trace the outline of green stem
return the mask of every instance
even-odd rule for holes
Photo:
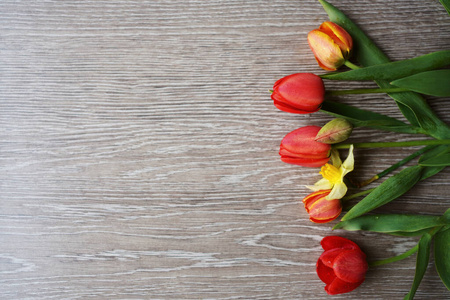
[[[375,188],[374,188],[363,191],[347,196],[343,197],[341,200],[343,203],[358,197],[363,196],[372,192]]]
[[[373,88],[371,89],[362,89],[344,90],[340,90],[328,91],[327,90],[326,95],[331,96],[341,95],[354,94],[361,94],[382,93],[391,93],[402,92],[406,92],[410,91],[410,90],[402,88]]]
[[[404,253],[393,257],[381,260],[375,261],[373,261],[369,263],[369,267],[379,266],[382,265],[398,261],[406,258],[418,251],[418,248],[419,244],[416,245],[416,246]],[[437,226],[432,228],[428,233],[432,236],[433,236],[445,225],[440,225],[442,226]]]
[[[397,256],[396,256],[381,260],[373,261],[369,263],[369,267],[373,267],[382,265],[398,261],[402,260],[417,252],[418,248],[418,245],[416,245],[416,246],[404,253]]]
[[[383,171],[378,174],[377,173],[378,178],[384,177],[386,175],[392,171],[404,165],[413,159],[434,148],[434,145],[429,145],[417,151],[405,158],[395,164]]]
[[[420,146],[437,145],[450,145],[450,139],[442,140],[433,140],[427,139],[429,140],[417,140],[413,141],[395,142],[367,142],[363,143],[343,144],[338,144],[332,147],[335,149],[348,149],[352,144],[356,148],[377,148],[400,147]]]
[[[354,64],[347,60],[346,60],[344,64],[351,69],[357,69],[362,68]]]
[[[413,159],[419,156],[435,147],[436,146],[430,145],[432,146],[427,146],[417,151],[388,168],[369,179],[361,182],[359,183],[355,183],[356,186],[360,188],[365,186],[383,177],[389,173],[395,170],[404,165]]]

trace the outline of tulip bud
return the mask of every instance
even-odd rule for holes
[[[307,127],[302,127],[295,130],[286,135],[281,142],[279,153],[283,162],[308,167],[319,167],[328,162],[331,152],[331,146],[327,144],[321,143],[314,140],[320,129],[318,126],[305,126]]]
[[[317,261],[316,270],[319,277],[326,285],[325,290],[328,294],[333,295],[345,293],[349,292],[357,288],[364,281],[368,266],[365,253],[358,247],[358,245],[348,239],[336,236],[327,236],[320,241],[324,251]]]
[[[324,223],[329,222],[337,218],[340,214],[342,210],[342,205],[339,199],[326,200],[326,197],[330,194],[331,190],[329,189],[327,190],[322,190],[314,192],[305,197],[303,200],[304,205],[307,212],[310,216],[310,221],[317,223]]]
[[[286,112],[302,114],[309,114],[318,111],[324,99],[325,91],[323,80],[317,75],[310,73],[296,73],[298,74],[293,74],[280,79],[274,84],[273,91],[271,97],[274,101],[274,105],[279,109]]]
[[[342,66],[349,57],[353,44],[351,36],[340,26],[332,22],[325,22],[317,29],[315,29],[308,33],[308,42],[320,67],[326,70],[333,71]]]
[[[351,134],[353,126],[350,122],[345,119],[337,118],[329,122],[321,128],[316,137],[315,140],[319,142],[329,144],[333,144],[341,142],[347,139]]]

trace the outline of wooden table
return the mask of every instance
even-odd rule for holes
[[[325,114],[297,115],[281,112],[274,107],[268,91],[277,79],[296,72],[311,72],[322,74],[307,45],[306,34],[328,18],[317,1],[235,1],[69,0],[28,1],[2,0],[0,6],[0,299],[402,299],[411,286],[415,267],[414,256],[398,263],[371,269],[364,284],[352,293],[333,297],[326,295],[315,271],[315,263],[322,251],[319,242],[326,235],[334,234],[350,238],[359,244],[372,260],[397,255],[414,246],[418,239],[361,232],[331,231],[331,224],[317,225],[310,222],[300,200],[309,192],[304,186],[319,179],[318,170],[285,164],[279,160],[278,147],[283,135],[303,125],[322,125],[332,118]],[[450,48],[450,18],[437,0],[389,1],[344,1],[333,2],[361,26],[394,61]],[[381,208],[379,212],[442,214],[450,205],[449,174],[447,170],[420,184],[399,199]],[[401,159],[417,148],[397,149],[357,149],[354,178],[366,179]],[[402,118],[392,100],[385,95],[339,96],[338,101]],[[450,299],[450,294],[440,281],[431,259],[429,268],[415,299]],[[351,138],[354,142],[408,140],[411,136],[357,128]],[[428,97],[430,104],[444,121],[450,122],[450,100]],[[373,83],[345,83],[327,82],[327,88],[374,87]]]

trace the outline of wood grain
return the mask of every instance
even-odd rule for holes
[[[415,245],[417,238],[403,238],[367,233],[332,232],[329,225],[317,225],[310,223],[300,201],[308,191],[302,186],[318,180],[317,170],[288,165],[279,161],[278,147],[283,135],[306,124],[322,125],[331,118],[321,113],[304,116],[283,113],[274,108],[267,91],[278,78],[300,71],[321,73],[307,45],[306,34],[328,18],[317,1],[246,1],[232,0],[216,1],[71,0],[24,1],[2,0],[0,10],[0,299],[329,299],[315,272],[315,263],[321,252],[319,242],[325,235],[336,234],[350,238],[359,244],[372,260],[393,256]],[[367,1],[342,0],[334,3],[356,21],[392,59],[403,59],[450,48],[450,19],[438,1]],[[414,257],[404,261],[370,270],[364,284],[353,292],[332,299],[402,299],[411,286],[414,272]],[[450,206],[449,171],[445,170],[379,211],[440,214]],[[367,178],[404,157],[412,149],[356,150],[357,165],[353,177]],[[341,97],[336,100],[401,118],[395,105],[386,95]],[[449,293],[441,283],[431,263],[417,294],[417,299],[450,299]],[[352,137],[353,141],[409,139],[408,135],[397,135],[359,128]],[[429,98],[431,105],[443,120],[450,122],[449,99]],[[344,83],[345,87],[374,86],[370,83]],[[342,87],[340,83],[327,82],[327,88]]]

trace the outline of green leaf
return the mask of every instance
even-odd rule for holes
[[[414,75],[395,80],[391,84],[398,87],[407,89],[418,93],[440,97],[445,97],[450,96],[450,69],[446,69],[444,70],[437,70],[419,73]]]
[[[356,81],[369,80],[377,80],[381,79],[390,81],[395,79],[402,78],[418,73],[429,71],[444,67],[450,64],[450,50],[444,50],[431,53],[421,56],[415,58],[392,62],[375,65],[343,72],[335,72],[322,75],[320,77],[324,79],[339,80],[352,80]]]
[[[333,229],[342,229],[350,231],[354,231],[361,230],[381,233],[408,232],[410,233],[437,226],[444,225],[445,220],[440,216],[411,215],[397,214],[390,214],[382,215],[379,214],[375,215],[368,215],[362,216],[338,223]]]
[[[410,237],[414,236],[418,236],[422,235],[426,233],[431,229],[428,228],[426,229],[420,230],[418,231],[410,232],[396,231],[398,232],[386,233],[395,236]]]
[[[419,160],[419,164],[425,161],[433,158],[437,156],[447,152],[449,147],[448,145],[439,145],[423,154],[420,158]]]
[[[418,164],[420,165],[424,164],[424,171],[422,172],[422,176],[421,180],[423,180],[434,175],[438,173],[445,168],[445,165],[440,165],[432,166],[432,164],[436,163],[435,158],[441,156],[442,156],[442,159],[445,159],[445,154],[449,152],[450,147],[447,145],[441,145],[427,152],[420,157]]]
[[[404,169],[395,175],[389,178],[382,183],[373,191],[359,202],[343,216],[342,221],[353,219],[383,205],[397,198],[405,193],[415,185],[420,180],[422,171],[422,167],[418,166],[413,166]]]
[[[444,213],[442,217],[441,217],[444,223],[450,224],[450,208],[448,209],[447,209],[445,213]]]
[[[348,105],[331,101],[326,101],[322,104],[321,111],[337,117],[346,119],[349,121],[356,127],[368,127],[382,130],[405,133],[417,133],[419,129],[415,129],[411,126],[405,123],[394,118],[389,117],[384,115],[361,109]]]
[[[450,147],[447,147],[447,150],[433,157],[429,158],[425,160],[419,160],[419,165],[424,166],[450,166]]]
[[[413,299],[415,294],[426,271],[428,265],[430,253],[431,243],[432,237],[429,233],[425,233],[421,238],[418,245],[418,250],[416,262],[416,267],[415,274],[412,286],[410,292],[405,296],[404,300],[409,300]]]
[[[424,180],[432,176],[433,176],[441,171],[446,167],[444,166],[439,166],[435,167],[427,166],[422,168],[424,169],[423,170],[421,176],[420,181]]]
[[[450,15],[450,0],[440,0],[440,2],[444,7],[449,15]]]
[[[435,236],[434,248],[435,264],[436,269],[442,281],[449,291],[450,289],[450,257],[449,253],[450,245],[450,226],[447,226],[437,233]]]
[[[403,114],[412,125],[416,127],[420,127],[428,134],[436,138],[441,139],[450,138],[450,128],[436,116],[426,102],[420,95],[413,92],[402,92],[389,94],[396,102],[399,108]],[[389,58],[366,36],[364,32],[343,13],[325,0],[319,0],[327,13],[330,20],[344,28],[352,37],[354,44],[354,49],[355,56],[362,66],[369,66],[387,63],[389,62]],[[388,81],[384,80],[376,80],[376,83],[382,88],[388,88],[392,87]]]

